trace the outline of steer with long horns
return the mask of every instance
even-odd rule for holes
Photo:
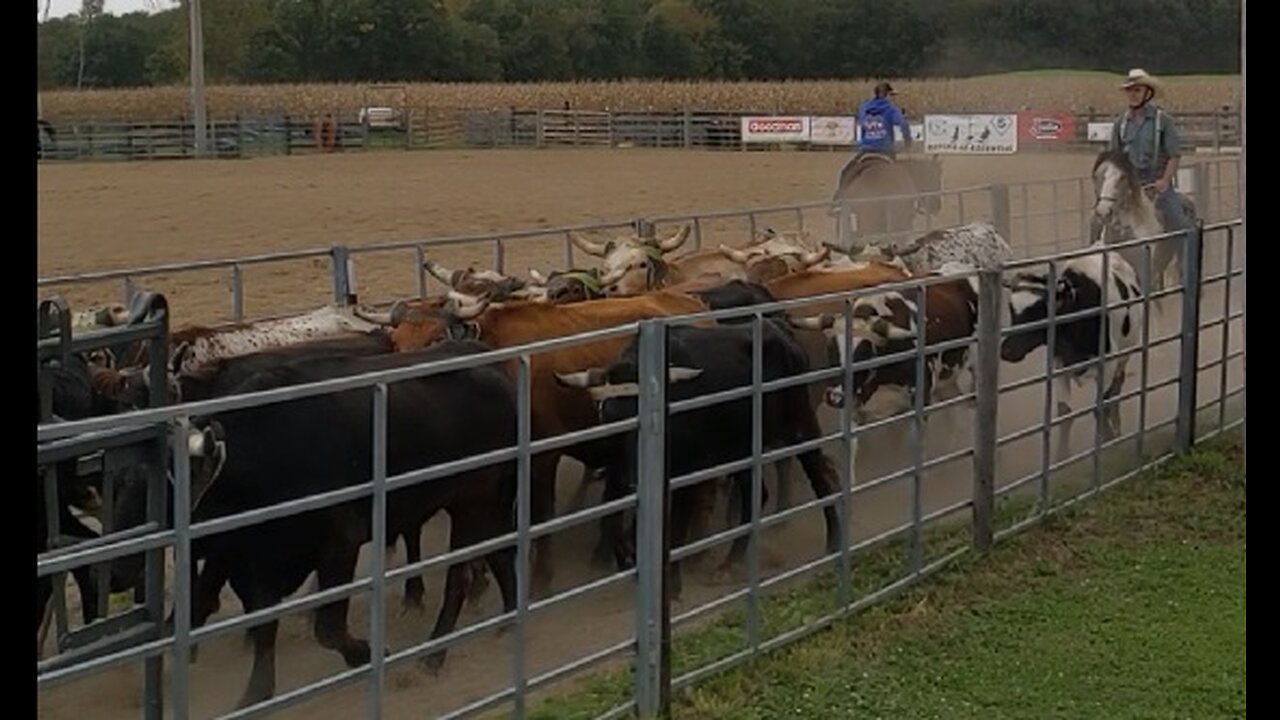
[[[459,294],[476,298],[486,296],[496,302],[511,300],[541,300],[545,297],[540,288],[533,286],[519,278],[507,276],[492,270],[476,270],[473,266],[463,270],[452,270],[430,259],[425,259],[423,265],[424,269],[447,287]]]
[[[705,276],[716,276],[725,281],[737,279],[764,282],[791,271],[811,267],[827,259],[830,250],[811,251],[791,241],[771,239],[739,249],[722,246],[716,249],[695,251],[669,260],[667,255],[680,247],[688,238],[691,228],[687,224],[666,240],[635,237],[601,243],[592,242],[575,233],[570,234],[571,239],[582,251],[605,259],[600,281],[605,295],[630,295],[661,288],[669,288]]]

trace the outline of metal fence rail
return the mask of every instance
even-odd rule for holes
[[[100,443],[95,433],[159,426],[169,428],[173,500],[172,519],[144,536],[121,528],[85,550],[37,556],[37,576],[172,545],[178,573],[172,588],[174,622],[158,637],[74,664],[38,663],[38,685],[46,701],[58,686],[144,658],[168,657],[172,662],[166,690],[174,718],[189,716],[192,680],[202,669],[187,662],[195,643],[345,597],[368,596],[371,661],[275,696],[221,717],[255,717],[301,704],[354,683],[364,683],[363,716],[388,714],[387,673],[400,664],[508,627],[510,680],[479,695],[455,698],[444,685],[431,690],[450,699],[436,715],[467,718],[501,707],[523,718],[530,710],[530,693],[599,665],[629,658],[634,671],[598,717],[650,716],[669,707],[672,692],[788,644],[918,582],[969,551],[980,550],[1180,452],[1203,438],[1244,422],[1236,400],[1245,386],[1229,381],[1243,327],[1239,220],[1227,220],[1184,233],[1109,245],[1106,253],[1087,247],[1018,260],[1005,268],[661,319],[419,365],[108,417],[37,426],[37,454],[51,457],[57,442]],[[368,576],[196,629],[191,626],[192,541],[210,534],[366,498],[375,551],[387,537],[387,493],[475,468],[515,460],[517,477],[512,531],[388,572],[377,551]],[[835,384],[851,399],[854,373],[896,361],[911,361],[918,387],[924,387],[927,356],[958,344],[917,342],[911,351],[767,381],[762,373],[765,314],[840,302],[847,331],[857,298],[973,278],[977,282],[979,323],[971,341],[975,352],[973,391],[946,402],[946,413],[974,412],[971,435],[949,433],[960,448],[931,448],[943,406],[916,392],[905,413],[859,426],[847,401],[831,431],[783,446],[766,446],[762,432],[764,395],[790,387]],[[186,428],[217,414],[349,390],[372,393],[373,474],[336,491],[212,519],[192,516],[192,466]],[[514,362],[516,445],[390,477],[386,468],[387,400],[395,382]],[[531,363],[540,353],[609,339],[637,343],[637,413],[626,422],[533,440]],[[516,549],[517,606],[438,637],[385,653],[387,582],[480,557],[498,548]],[[1105,314],[1097,305],[1058,313],[1057,279],[1072,260],[1101,253],[1104,268],[1118,262],[1121,248],[1142,248],[1149,266],[1154,242],[1182,242],[1181,283],[1169,290],[1121,299],[1108,281],[1101,286],[1106,314],[1142,311],[1141,325],[1119,346],[1069,369],[1051,360],[1065,324]],[[530,515],[532,456],[549,447],[604,436],[631,437],[637,444],[636,489],[612,502],[535,524]],[[528,574],[532,541],[541,535],[594,521],[617,510],[635,514],[635,568],[611,571],[539,599],[531,598]],[[668,336],[673,328],[745,318],[754,357],[751,384],[710,397],[671,402],[667,378]],[[751,454],[731,464],[672,478],[666,467],[671,419],[709,404],[750,400],[753,433]],[[745,522],[677,547],[671,536],[672,490],[733,471],[750,471],[751,516]],[[634,580],[626,628],[577,608],[578,622],[599,623],[602,647],[561,647],[551,668],[532,663],[531,637],[539,615]],[[832,443],[842,461],[835,493],[767,514],[762,507],[765,464]],[[671,563],[741,537],[748,539],[746,580],[673,611]],[[771,574],[761,561],[767,532],[777,532],[786,521],[829,507],[837,508],[839,542]],[[1038,267],[1046,267],[1049,316],[1039,323],[1008,327],[1003,279]],[[894,432],[893,422],[908,426],[904,467],[863,478],[855,470],[859,441]],[[799,620],[779,615],[773,591],[817,578],[831,584],[829,602],[818,616]],[[1099,382],[1087,401],[1065,413],[1055,411],[1061,376],[1076,369]],[[713,658],[697,651],[703,620],[739,634],[741,644]],[[1034,329],[1044,330],[1046,350],[1016,363],[1001,361],[1007,339]],[[1091,417],[1093,422],[1080,453],[1050,446],[1055,430]],[[1124,359],[1137,368],[1138,386],[1105,396],[1107,366]],[[1106,439],[1103,419],[1109,407],[1134,409],[1137,429]],[[860,509],[899,492],[906,511],[877,525]],[[967,496],[939,492],[932,479],[949,467],[969,478]],[[1008,419],[1019,407],[1011,396],[1042,393],[1043,401],[1029,424]],[[1151,418],[1163,390],[1175,391],[1170,418]],[[159,717],[159,685],[146,691],[145,715]],[[917,327],[925,327],[929,310],[923,300],[917,307]],[[1221,315],[1209,314],[1210,296],[1221,297]],[[1172,368],[1168,378],[1152,377],[1160,364]],[[1220,341],[1201,341],[1209,331],[1221,331]]]

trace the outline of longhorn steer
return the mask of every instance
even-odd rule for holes
[[[947,263],[958,263],[982,269],[998,269],[1013,257],[1012,249],[1006,240],[991,223],[980,221],[930,231],[902,248],[893,244],[882,246],[857,244],[847,250],[828,245],[832,249],[846,255],[852,260],[888,260],[897,262],[912,273],[922,273],[937,270]]]
[[[665,241],[635,236],[596,244],[572,232],[569,238],[583,251],[603,259],[600,281],[606,295],[632,295],[651,290],[673,286],[707,277],[718,278],[723,281],[734,279],[762,281],[791,270],[811,267],[828,259],[829,249],[811,251],[795,240],[784,237],[771,237],[742,249],[735,249],[722,245],[719,249],[694,251],[668,260],[667,255],[680,247],[687,240],[691,228],[687,224]]]

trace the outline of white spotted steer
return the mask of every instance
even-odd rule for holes
[[[887,247],[855,245],[847,252],[839,250],[855,260],[880,259],[886,258],[901,261],[910,272],[920,273],[938,270],[948,264],[961,264],[981,269],[998,269],[1013,257],[1012,249],[1007,241],[990,222],[978,221],[957,226],[933,230],[921,236],[906,247],[891,245]]]
[[[260,321],[225,329],[190,327],[175,331],[171,337],[172,348],[171,352],[170,371],[180,376],[201,377],[212,369],[216,369],[218,361],[262,351],[320,339],[372,332],[381,329],[379,325],[358,317],[354,308],[326,306],[302,315]]]
[[[1092,361],[1100,357],[1100,316],[1094,315],[1058,322],[1060,316],[1102,307],[1103,258],[1100,253],[1072,259],[1062,264],[1056,286],[1054,302],[1055,334],[1052,350],[1054,369],[1074,368],[1067,373],[1055,376],[1058,416],[1069,415],[1073,386],[1081,386],[1086,375],[1096,372]],[[1145,320],[1141,303],[1126,304],[1140,298],[1141,293],[1134,269],[1117,251],[1107,252],[1109,286],[1107,294],[1106,352],[1108,356],[1129,351],[1139,343]],[[1049,298],[1047,273],[1031,274],[1021,273],[1009,284],[1011,317],[1013,328],[1047,319]],[[1018,363],[1037,347],[1047,344],[1047,327],[1042,326],[1012,333],[1002,343],[1001,356],[1006,362]],[[1120,394],[1125,379],[1128,353],[1103,363],[1104,402]],[[1106,407],[1103,416],[1104,439],[1111,440],[1120,434],[1120,411],[1118,403]],[[1059,461],[1067,457],[1072,419],[1068,416],[1060,426]],[[1101,250],[1105,245],[1095,243],[1089,247]]]

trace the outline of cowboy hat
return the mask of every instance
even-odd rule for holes
[[[1124,81],[1120,86],[1121,89],[1127,89],[1137,86],[1144,86],[1150,88],[1154,94],[1158,94],[1163,88],[1162,83],[1143,69],[1139,68],[1135,68],[1130,70]]]

